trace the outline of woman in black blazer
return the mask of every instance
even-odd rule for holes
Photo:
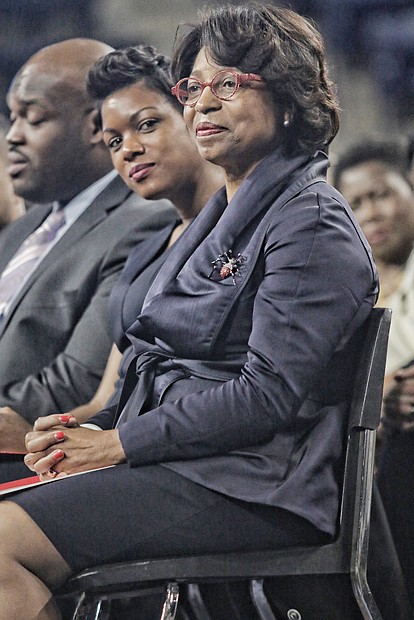
[[[81,424],[102,409],[114,391],[114,385],[128,357],[121,362],[121,356],[131,344],[125,333],[139,315],[145,296],[154,277],[168,256],[173,245],[215,191],[225,183],[220,169],[204,160],[198,155],[196,146],[185,130],[181,106],[171,91],[172,83],[169,59],[151,46],[139,45],[114,51],[101,58],[91,69],[88,76],[88,90],[91,97],[101,103],[107,100],[105,138],[115,168],[129,188],[149,200],[170,199],[177,211],[177,220],[159,231],[154,231],[148,240],[137,234],[136,246],[130,253],[123,270],[112,288],[109,300],[108,316],[114,342],[100,386],[90,401],[68,412]],[[150,174],[140,174],[138,180],[128,174],[136,158],[137,162],[152,161]],[[135,148],[139,151],[134,157],[129,154],[128,132],[132,123]],[[118,137],[126,134],[125,142]],[[177,130],[182,138],[177,140]]]
[[[331,83],[327,78],[321,38],[309,22],[288,9],[252,4],[211,9],[199,25],[186,30],[175,51],[173,67],[178,82],[172,91],[183,106],[187,130],[204,158],[224,169],[226,187],[216,193],[175,245],[147,294],[141,314],[127,332],[135,355],[129,366],[119,402],[93,419],[102,431],[72,426],[72,421],[41,421],[27,439],[28,462],[35,471],[69,473],[106,467],[78,477],[69,477],[14,495],[0,506],[0,586],[4,594],[0,618],[24,618],[43,608],[43,619],[58,618],[50,593],[75,571],[97,563],[180,554],[267,548],[320,543],[334,536],[339,499],[338,476],[342,466],[342,449],[357,346],[357,332],[377,299],[378,279],[369,248],[344,198],[326,183],[327,146],[338,130],[338,109]],[[128,153],[131,179],[150,178],[152,163],[137,145]],[[112,104],[109,97],[101,106],[104,126]],[[126,136],[113,133],[115,150]]]

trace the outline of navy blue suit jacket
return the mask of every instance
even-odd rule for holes
[[[159,463],[204,486],[243,500],[277,506],[297,513],[327,533],[334,533],[338,507],[338,472],[342,463],[344,434],[360,327],[370,312],[378,291],[377,275],[368,246],[345,200],[325,180],[327,157],[285,159],[277,150],[254,170],[227,206],[224,189],[215,196],[176,245],[150,289],[141,314],[128,333],[136,353],[137,386],[124,397],[118,431],[130,465]],[[229,250],[243,258],[234,279],[220,269],[222,263],[213,261]]]

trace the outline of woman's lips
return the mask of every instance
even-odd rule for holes
[[[224,132],[227,130],[223,127],[210,123],[203,122],[203,123],[197,123],[195,132],[197,137],[206,137]]]
[[[155,164],[151,163],[147,163],[143,164],[140,164],[132,167],[129,172],[129,177],[135,181],[139,181],[146,177],[149,173],[152,168]]]

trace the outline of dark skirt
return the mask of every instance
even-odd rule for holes
[[[212,553],[258,549],[269,549],[302,544],[321,544],[329,538],[304,519],[284,510],[269,506],[253,504],[230,498],[201,486],[160,465],[131,468],[127,463],[114,467],[63,479],[5,497],[22,507],[40,527],[75,572],[90,566],[113,562],[178,555]]]

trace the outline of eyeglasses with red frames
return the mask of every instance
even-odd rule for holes
[[[209,86],[212,92],[218,99],[227,100],[234,96],[240,87],[244,85],[248,82],[264,82],[264,78],[259,75],[251,73],[239,73],[229,70],[221,70],[208,82],[204,82],[192,77],[182,79],[170,90],[182,105],[192,107],[196,105],[206,87]]]

